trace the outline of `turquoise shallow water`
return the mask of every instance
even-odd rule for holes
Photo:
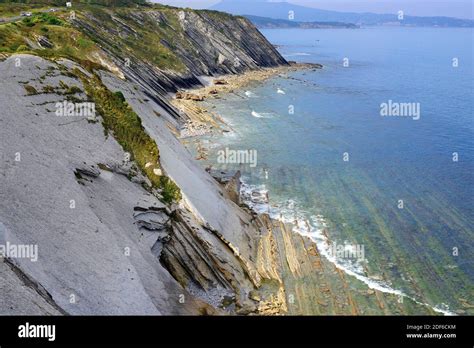
[[[399,28],[372,28],[356,30],[265,30],[264,34],[288,60],[323,63],[324,67],[321,71],[302,71],[276,78],[212,102],[216,112],[230,124],[234,132],[221,136],[208,138],[209,160],[216,168],[241,168],[246,184],[269,191],[270,206],[258,205],[263,210],[269,209],[276,215],[282,214],[289,220],[307,221],[316,231],[326,229],[332,241],[364,246],[366,263],[352,265],[354,270],[395,290],[436,307],[470,313],[466,303],[474,303],[474,276],[473,265],[474,245],[474,200],[473,29]],[[248,165],[224,165],[217,162],[217,151],[226,147],[237,150],[257,150],[258,164],[254,169]],[[420,117],[381,117],[380,105],[389,101],[405,103],[420,103]],[[460,63],[453,68],[454,57]],[[459,161],[453,161],[454,152]]]

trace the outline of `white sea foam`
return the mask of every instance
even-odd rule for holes
[[[309,214],[298,209],[298,205],[295,200],[289,199],[283,204],[272,206],[270,204],[268,191],[265,185],[248,185],[242,179],[241,192],[241,196],[244,202],[253,210],[259,214],[268,213],[272,219],[278,220],[284,223],[289,223],[293,225],[293,231],[309,238],[315,243],[321,255],[338,268],[347,274],[354,277],[368,286],[370,289],[399,296],[400,299],[407,298],[420,305],[429,307],[436,312],[447,316],[456,314],[451,312],[446,304],[442,304],[434,307],[426,303],[419,301],[400,290],[392,288],[387,282],[367,276],[364,270],[364,263],[369,263],[366,261],[338,258],[333,255],[331,247],[332,243],[324,232],[328,225],[322,215],[314,215],[310,217],[310,221],[306,218]]]
[[[251,114],[253,117],[260,118],[271,118],[274,116],[270,113],[259,113],[255,111],[252,111]]]
[[[277,93],[280,94],[286,94],[285,91],[279,88],[278,87]]]

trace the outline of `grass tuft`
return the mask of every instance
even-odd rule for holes
[[[158,148],[155,142],[146,132],[138,115],[130,108],[121,92],[113,93],[105,87],[99,77],[94,74],[92,78],[87,76],[77,69],[73,72],[80,78],[84,85],[86,93],[96,104],[96,109],[103,119],[103,126],[107,133],[112,132],[115,138],[125,151],[131,154],[132,158],[137,164],[141,171],[146,174],[152,184],[152,187],[160,190],[164,202],[169,203],[180,201],[182,197],[179,187],[170,179],[163,175],[157,175],[154,171],[160,169],[159,162],[160,158]]]

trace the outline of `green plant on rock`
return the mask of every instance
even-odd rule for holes
[[[27,51],[29,50],[28,46],[24,45],[20,45],[16,50],[16,52],[22,52]]]
[[[165,176],[161,176],[160,179],[160,186],[162,190],[161,194],[162,194],[164,201],[169,202],[175,201],[179,201],[182,197],[181,196],[181,192],[178,186],[169,178]]]
[[[72,95],[77,94],[82,92],[82,91],[79,87],[75,86],[72,86],[68,87],[66,91],[63,93],[67,95]]]
[[[122,92],[120,91],[115,92],[114,94],[121,102],[125,103],[126,101],[126,100]]]
[[[156,174],[155,170],[159,169],[159,153],[158,148],[155,142],[147,133],[142,125],[140,117],[128,106],[122,93],[114,93],[107,89],[97,75],[87,76],[82,72],[75,68],[74,73],[80,78],[84,85],[86,93],[96,104],[96,109],[103,119],[103,125],[106,132],[112,132],[115,138],[125,151],[130,153],[140,169],[149,178],[153,188],[160,189],[164,202],[171,203],[174,201],[178,201],[182,198],[180,190],[172,180],[165,176]]]
[[[24,87],[27,93],[27,95],[34,95],[38,94],[38,92],[35,87],[32,86],[28,84],[25,84]]]

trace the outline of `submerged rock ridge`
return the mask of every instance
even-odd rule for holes
[[[201,87],[211,78],[285,66],[289,64],[247,19],[211,11],[186,10],[157,5],[106,7],[78,3],[74,19],[65,8],[48,17],[34,13],[32,22],[0,24],[0,44],[4,47],[0,70],[0,245],[37,246],[37,257],[6,257],[0,260],[0,314],[77,315],[215,315],[435,314],[430,308],[396,296],[370,290],[362,283],[347,276],[322,256],[312,241],[291,231],[292,227],[253,212],[239,200],[239,173],[227,180],[215,180],[192,156],[176,136],[189,117],[172,106],[171,95],[184,88]],[[49,44],[40,48],[31,42],[42,31]],[[77,106],[88,106],[90,113],[79,112]],[[18,54],[19,41],[24,46]]]

